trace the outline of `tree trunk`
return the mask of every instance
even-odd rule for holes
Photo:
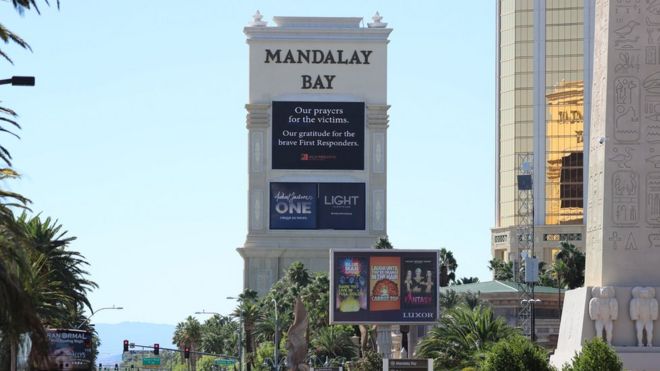
[[[12,371],[16,371],[17,367],[17,341],[14,339],[10,339],[10,358],[11,356],[10,363],[10,370]]]

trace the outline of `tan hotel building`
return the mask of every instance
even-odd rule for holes
[[[492,230],[491,248],[492,256],[507,261],[519,259],[521,232],[534,233],[534,253],[540,260],[549,262],[559,250],[561,241],[568,241],[583,250],[585,237],[584,222],[587,202],[586,175],[588,146],[589,124],[594,8],[594,0],[497,0],[496,137],[496,205],[495,226]],[[519,191],[517,176],[524,172],[532,174],[532,190]],[[525,230],[522,224],[531,226]]]

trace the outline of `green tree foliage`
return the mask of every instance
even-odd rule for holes
[[[80,253],[70,250],[69,245],[76,237],[67,237],[60,224],[47,217],[44,221],[38,216],[30,218],[24,212],[20,217],[12,222],[12,231],[4,230],[0,227],[0,241],[5,240],[12,246],[5,251],[12,251],[20,255],[20,261],[4,260],[4,255],[0,254],[2,259],[0,263],[9,275],[14,288],[26,295],[21,299],[29,302],[13,301],[0,303],[0,331],[6,341],[0,345],[0,353],[10,353],[9,360],[14,361],[20,336],[29,333],[33,346],[29,361],[35,366],[44,361],[42,347],[47,345],[43,327],[58,328],[76,328],[82,324],[84,329],[94,332],[82,314],[83,306],[91,309],[87,296],[88,292],[98,286],[87,278],[88,273],[85,269],[88,263]],[[37,322],[32,323],[32,329],[24,320],[25,316],[32,316],[33,321],[37,320],[41,329],[35,328]],[[15,313],[16,306],[24,308],[25,304],[30,311],[26,313]]]
[[[483,306],[488,304],[480,299],[479,293],[474,293],[470,291],[458,294],[455,290],[450,289],[440,291],[440,307],[442,311],[454,308],[460,305],[462,305],[472,309],[478,306]]]
[[[438,323],[420,343],[417,349],[418,356],[425,358],[433,358],[435,370],[457,369],[468,367],[477,367],[483,357],[483,353],[497,342],[513,335],[515,330],[507,326],[504,320],[500,318],[496,318],[490,308],[483,306],[479,306],[473,309],[461,306],[443,312]]]
[[[246,289],[239,295],[238,306],[231,315],[243,322],[243,334],[244,332],[243,342],[240,346],[245,349],[245,361],[247,370],[251,371],[254,365],[254,350],[256,349],[255,334],[256,325],[259,321],[261,314],[256,291],[250,289]]]
[[[198,357],[193,352],[201,351],[200,347],[202,338],[202,325],[197,319],[189,315],[184,322],[179,322],[176,326],[172,341],[172,343],[178,347],[182,351],[187,346],[191,352],[189,362],[194,370]]]
[[[197,362],[196,367],[196,371],[216,371],[217,369],[218,368],[214,367],[214,363],[215,357],[209,356],[202,356]]]
[[[373,249],[392,249],[394,248],[392,244],[390,242],[387,236],[383,237],[380,237],[379,239],[373,247],[375,248]]]
[[[458,285],[465,284],[469,284],[476,283],[480,282],[478,277],[463,277],[459,279],[454,281],[454,284]]]
[[[333,325],[320,329],[311,340],[311,347],[310,352],[315,355],[318,359],[326,359],[324,358],[335,359],[341,357],[349,361],[358,355],[358,346],[350,338],[355,334],[352,326]]]
[[[439,283],[440,287],[445,287],[455,280],[455,272],[458,266],[456,259],[454,257],[452,252],[442,247],[439,254],[439,268],[440,272]]]
[[[563,288],[574,289],[583,286],[584,282],[585,260],[585,254],[578,249],[572,244],[565,242],[561,242],[561,250],[557,253],[555,262],[553,268],[559,278],[560,284]]]
[[[541,371],[551,371],[554,369],[549,365],[547,352],[542,348],[536,345],[526,338],[520,335],[516,335],[498,342],[486,353],[486,357],[482,365],[481,370],[486,371],[526,371],[530,370]]]
[[[353,371],[375,371],[382,370],[382,357],[378,352],[374,351],[366,351],[364,356],[352,363],[350,370]]]
[[[208,353],[229,355],[234,356],[238,356],[238,342],[239,322],[228,316],[224,316],[216,314],[204,322],[201,327],[201,350]]]
[[[513,264],[511,261],[507,262],[497,258],[495,258],[489,261],[489,267],[488,265],[489,270],[493,272],[493,279],[496,280],[504,281],[508,280],[512,280],[514,276],[513,271]]]
[[[579,353],[574,356],[570,365],[565,365],[562,370],[565,371],[591,371],[595,370],[602,371],[619,371],[623,370],[623,364],[614,350],[600,338],[595,338],[591,340],[586,341],[580,353]]]

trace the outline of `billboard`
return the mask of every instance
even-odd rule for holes
[[[365,230],[365,183],[291,183],[271,182],[270,187],[270,229],[282,229],[289,230],[302,229]]]
[[[53,370],[88,370],[92,368],[91,362],[92,358],[92,336],[90,332],[80,330],[68,329],[46,329],[49,342],[48,366],[44,369]]]
[[[433,324],[439,316],[438,294],[438,250],[352,250],[330,250],[330,280],[331,284],[330,307],[330,322],[334,324]]]
[[[333,170],[364,170],[364,162],[365,103],[361,102],[314,102],[272,101],[272,169],[310,169]]]
[[[319,216],[318,220],[320,229],[351,230],[365,230],[365,183],[318,183],[319,207]]]
[[[317,184],[313,183],[270,183],[270,229],[317,229]]]

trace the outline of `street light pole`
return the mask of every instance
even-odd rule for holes
[[[125,309],[121,306],[118,307],[114,305],[111,307],[105,307],[97,309],[96,311],[92,310],[92,314],[88,317],[75,328],[79,329],[84,325],[89,322],[94,315],[99,312],[103,310],[121,310]]]
[[[10,84],[13,86],[34,86],[35,84],[35,78],[32,76],[12,76],[11,78],[7,79],[1,79],[0,81],[0,85]]]
[[[238,349],[238,353],[239,371],[243,371],[242,364],[242,351],[243,347],[242,343],[243,325],[244,327],[242,313],[243,312],[239,311],[239,330]],[[230,297],[226,297],[226,299],[231,300],[239,300],[239,298],[238,297],[234,297],[228,296]]]

